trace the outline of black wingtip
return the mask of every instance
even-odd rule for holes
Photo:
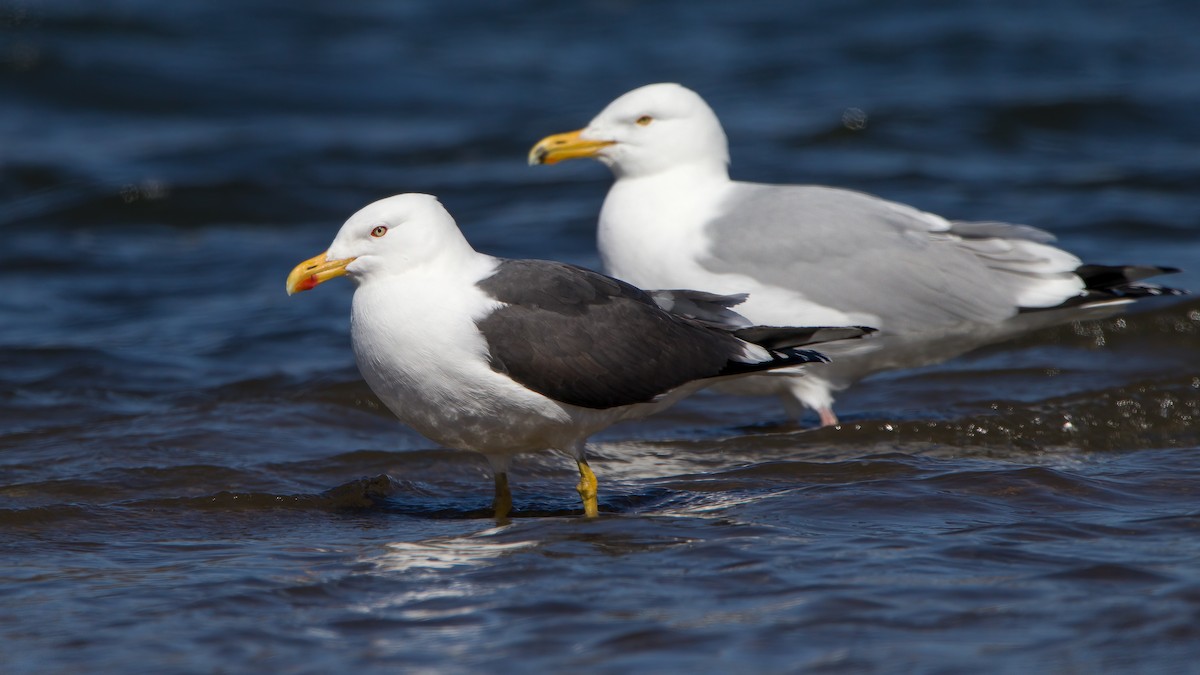
[[[1166,274],[1175,274],[1183,271],[1174,267],[1147,265],[1107,265],[1085,264],[1076,268],[1075,273],[1085,284],[1085,293],[1078,298],[1074,298],[1063,305],[1086,304],[1104,300],[1133,299],[1144,297],[1186,295],[1189,291],[1143,282],[1144,279]]]
[[[819,326],[801,327],[751,326],[732,331],[736,337],[769,349],[780,349],[807,346],[843,340],[860,338],[871,333],[876,332],[875,328],[863,326]]]
[[[1083,264],[1074,270],[1075,274],[1081,278],[1088,290],[1118,290],[1135,283],[1151,277],[1167,274],[1173,274],[1181,272],[1179,268],[1149,265],[1111,265]]]
[[[831,359],[824,354],[816,350],[798,349],[793,348],[782,351],[787,355],[787,360],[794,364],[809,363],[830,363]]]
[[[1139,286],[1135,285],[1129,287],[1123,295],[1127,297],[1166,296],[1176,296],[1191,295],[1191,290],[1155,285],[1149,285]]]

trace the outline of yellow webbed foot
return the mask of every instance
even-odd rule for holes
[[[577,488],[583,502],[586,517],[591,518],[598,516],[598,503],[597,499],[598,489],[598,482],[593,472],[585,459],[577,460],[580,473],[580,481]]]

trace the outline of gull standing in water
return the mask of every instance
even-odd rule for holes
[[[959,222],[860,192],[814,185],[769,185],[734,181],[729,178],[727,138],[717,117],[700,96],[679,84],[652,84],[629,92],[614,100],[582,130],[549,136],[535,145],[528,158],[532,165],[590,156],[609,166],[616,179],[603,204],[598,223],[598,246],[607,273],[646,288],[683,287],[716,293],[749,293],[739,312],[755,323],[774,325],[871,325],[881,330],[868,349],[828,349],[835,363],[811,368],[803,378],[751,378],[719,388],[735,393],[779,395],[791,414],[799,417],[805,407],[817,410],[822,425],[837,424],[832,393],[878,371],[934,363],[1041,326],[1107,315],[1115,306],[1143,296],[1181,293],[1140,280],[1177,270],[1165,267],[1085,265],[1075,255],[1051,245],[1054,236],[1032,227],[995,222]]]
[[[512,508],[506,470],[513,454],[559,449],[576,459],[581,477],[578,487],[588,517],[597,515],[597,481],[585,458],[585,438],[619,421],[642,417],[665,408],[705,385],[778,368],[794,373],[804,364],[827,361],[824,356],[803,346],[865,335],[870,328],[775,328],[751,325],[729,308],[745,298],[679,290],[649,292],[592,271],[558,262],[502,259],[475,252],[436,197],[407,193],[371,203],[347,220],[326,252],[297,265],[286,280],[289,295],[346,274],[356,283],[351,318],[352,344],[358,367],[369,386],[399,419],[441,445],[484,453],[495,472],[495,515],[503,520]]]

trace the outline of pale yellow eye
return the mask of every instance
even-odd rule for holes
[[[388,229],[385,225],[378,225],[373,228],[371,232],[371,236],[378,238],[383,236],[387,233]]]
[[[654,118],[648,115],[643,115],[636,120],[636,124],[640,126],[648,126],[652,122]]]

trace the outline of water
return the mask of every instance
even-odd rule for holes
[[[737,178],[837,184],[883,195],[957,218],[1020,221],[1056,231],[1063,245],[1095,263],[1145,262],[1186,268],[1169,282],[1200,290],[1200,68],[1194,2],[840,3],[759,6],[742,3],[405,3],[7,2],[0,6],[0,321],[0,670],[6,673],[179,672],[965,672],[1195,672],[1200,650],[1200,300],[1156,299],[1104,322],[1052,328],[939,366],[879,377],[839,398],[843,427],[809,432],[789,423],[774,401],[702,395],[656,418],[608,429],[592,445],[603,517],[582,521],[570,461],[552,456],[523,458],[513,469],[517,518],[502,528],[486,517],[492,489],[482,458],[430,444],[386,415],[356,375],[348,344],[349,283],[288,299],[282,282],[293,264],[324,249],[344,218],[367,201],[406,190],[439,194],[481,251],[597,265],[592,228],[610,176],[594,163],[526,169],[526,150],[545,134],[580,127],[616,94],[651,81],[680,81],[703,93],[726,123]]]

